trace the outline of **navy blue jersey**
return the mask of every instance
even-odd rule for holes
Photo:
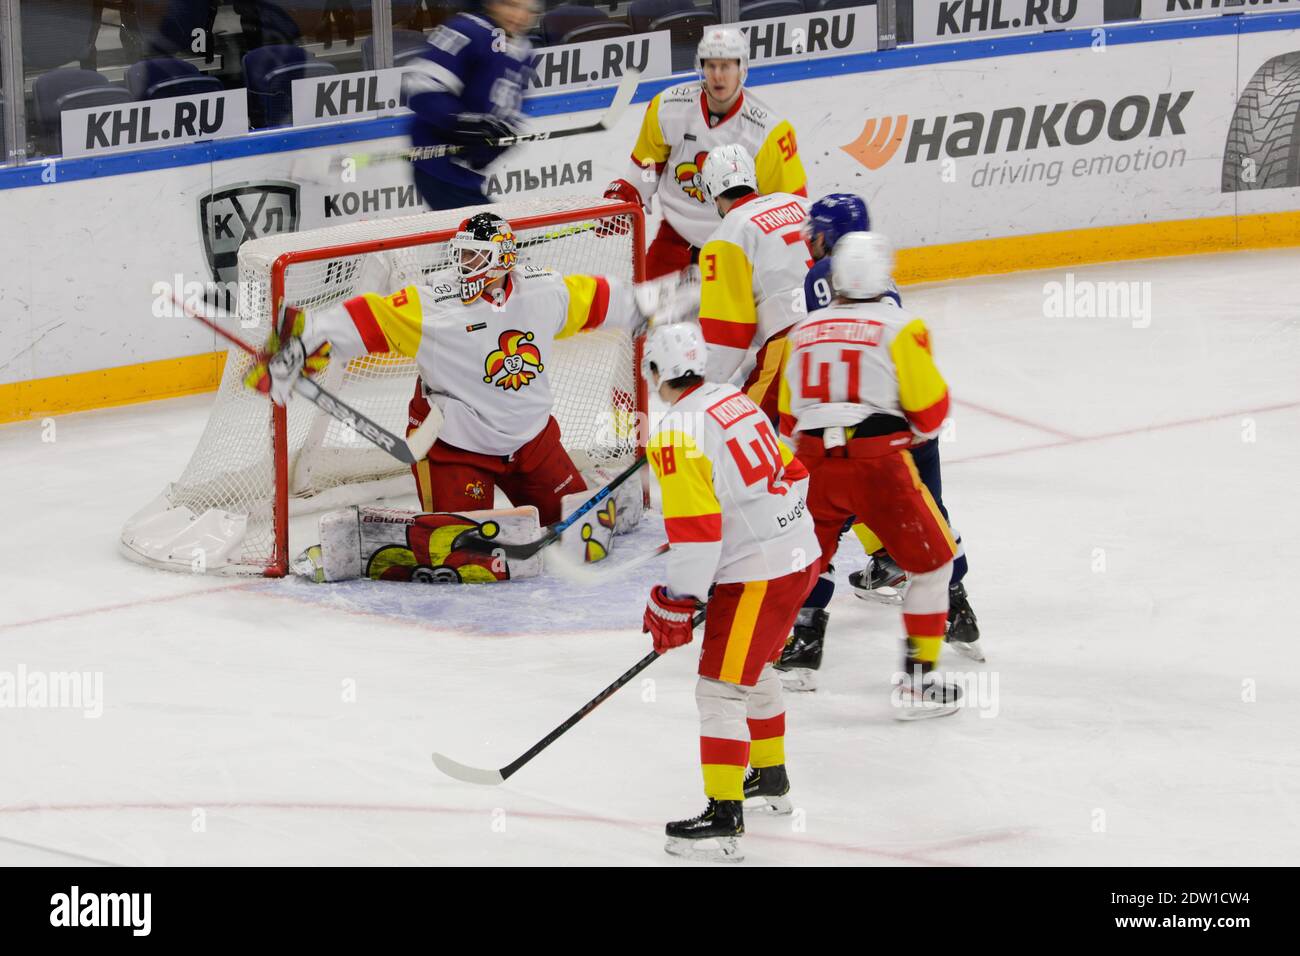
[[[809,313],[830,305],[834,294],[830,279],[832,257],[828,256],[816,261],[805,277],[804,287],[806,308]],[[884,295],[901,307],[901,300],[896,284],[891,283],[891,287]]]
[[[510,37],[506,31],[481,16],[460,13],[430,34],[428,51],[407,64],[408,105],[415,113],[412,132],[413,146],[440,145],[455,141],[447,135],[455,131],[457,113],[493,113],[517,128],[520,124],[522,91],[532,55],[527,39]],[[479,170],[500,155],[504,149],[479,146],[459,155],[420,161],[416,165],[431,176],[463,188],[481,191],[483,178]]]

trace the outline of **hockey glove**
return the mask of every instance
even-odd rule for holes
[[[286,306],[278,330],[272,331],[262,353],[270,358],[261,358],[244,378],[246,387],[268,394],[276,404],[285,404],[298,376],[304,372],[312,376],[324,369],[328,363],[329,344],[324,344],[308,357],[301,339],[305,326],[306,313],[294,306]]]
[[[654,650],[660,654],[691,642],[693,635],[692,617],[698,606],[694,597],[678,598],[672,597],[663,585],[657,585],[652,589],[643,618],[643,633],[648,632],[652,635]]]
[[[518,135],[518,131],[514,125],[501,117],[490,113],[466,113],[455,114],[455,130],[449,134],[448,138],[456,142],[468,145],[479,145],[488,140],[495,140]]]
[[[642,205],[642,201],[640,195],[633,185],[625,180],[620,179],[611,182],[604,193],[602,198],[626,201]],[[596,237],[620,236],[630,234],[632,227],[630,219],[623,217],[598,220],[595,229]]]

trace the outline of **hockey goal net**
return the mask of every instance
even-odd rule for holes
[[[290,516],[415,492],[410,470],[305,400],[295,399],[282,409],[241,384],[252,360],[240,350],[231,349],[206,428],[182,476],[126,523],[121,540],[126,556],[158,568],[231,574],[283,575],[288,568]],[[464,209],[347,224],[245,242],[238,254],[240,336],[260,346],[280,300],[310,310],[366,292],[391,293],[410,283],[456,283],[447,243],[468,213]],[[637,453],[636,413],[645,409],[644,387],[639,374],[639,345],[627,331],[597,330],[557,342],[546,362],[564,445],[592,484],[633,461]],[[517,237],[520,266],[531,264],[567,273],[599,274],[639,280],[643,274],[644,218],[635,204],[585,198],[513,202],[485,207],[509,220]],[[396,434],[404,434],[417,373],[413,361],[393,353],[330,364],[319,380],[325,388]]]

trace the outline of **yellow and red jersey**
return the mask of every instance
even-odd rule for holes
[[[933,360],[929,331],[920,318],[895,304],[891,298],[875,302],[836,303],[803,317],[788,333],[780,399],[781,432],[853,425],[873,414],[889,414],[907,419],[916,435],[927,438],[937,436],[950,407],[948,389]]]
[[[789,329],[803,314],[804,280],[814,260],[801,232],[809,207],[808,199],[788,193],[747,196],[734,203],[702,249],[699,258],[701,280],[700,326],[709,350],[707,379],[742,383],[752,367],[754,355],[769,339]]]
[[[625,179],[637,189],[644,205],[657,192],[664,216],[673,229],[693,246],[701,247],[719,222],[714,203],[702,192],[701,171],[708,152],[715,146],[738,143],[755,159],[759,192],[807,195],[807,177],[798,152],[794,130],[788,121],[778,119],[771,109],[750,91],[742,89],[735,104],[715,126],[711,121],[704,92],[698,82],[671,88],[654,96],[647,108]]]
[[[676,594],[706,598],[711,584],[774,580],[806,567],[821,556],[806,504],[807,471],[775,434],[768,419],[752,401],[732,385],[707,382],[688,391],[670,407],[647,446],[647,456],[660,486],[665,527],[671,548],[668,561],[668,587]]]
[[[581,275],[562,275],[530,265],[513,270],[495,296],[484,296],[467,305],[461,302],[457,278],[450,274],[424,285],[410,285],[389,296],[368,293],[309,313],[302,339],[308,353],[328,341],[335,361],[370,353],[396,352],[415,359],[429,398],[443,413],[439,439],[460,449],[491,455],[510,455],[544,428],[554,406],[547,365],[555,340],[602,327],[630,327],[640,320],[629,283],[619,279]]]

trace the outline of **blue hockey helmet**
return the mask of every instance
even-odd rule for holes
[[[871,230],[869,216],[865,201],[859,196],[849,193],[831,193],[817,200],[811,207],[804,228],[805,238],[810,244],[818,234],[823,235],[824,255],[829,255],[840,237],[849,232],[867,232]]]

